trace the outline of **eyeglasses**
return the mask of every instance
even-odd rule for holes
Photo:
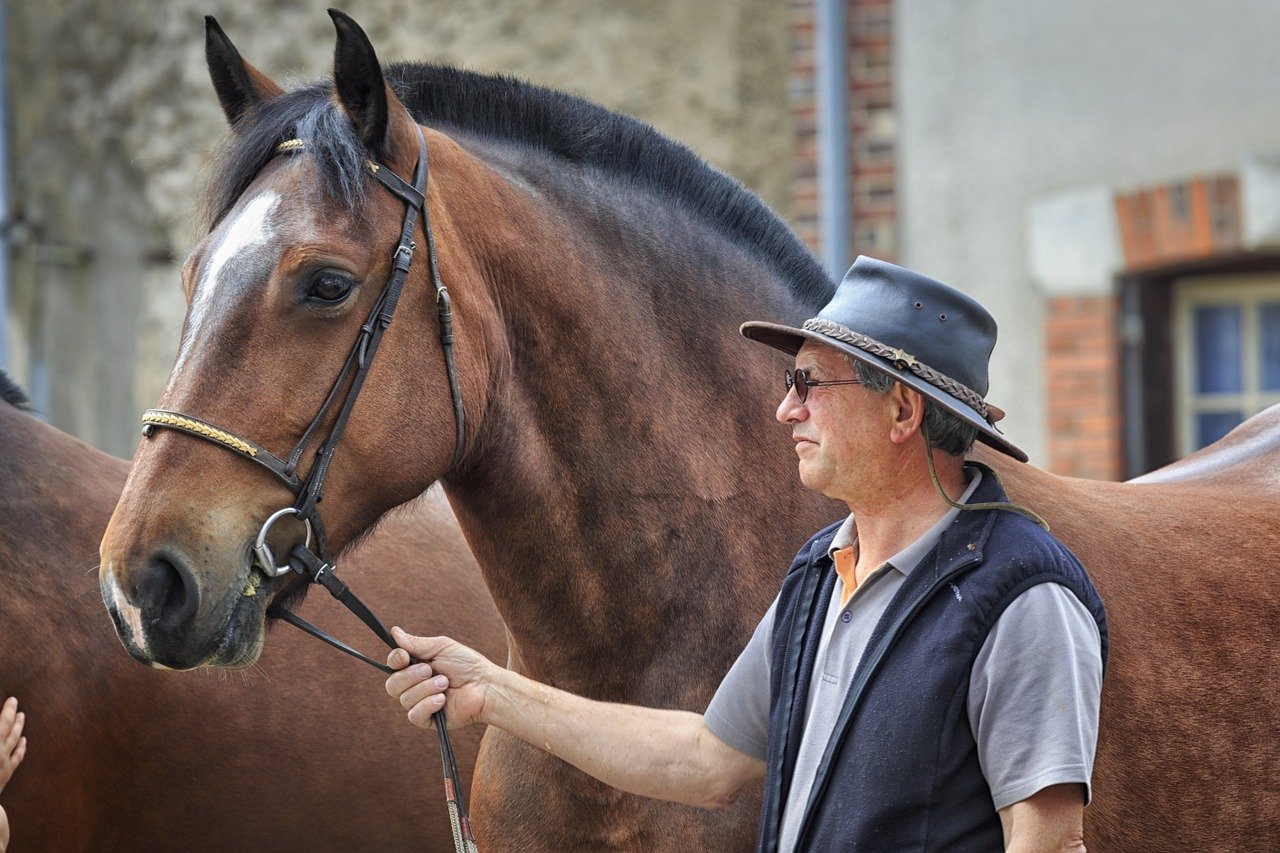
[[[784,374],[787,392],[794,388],[800,403],[806,402],[809,388],[830,385],[855,385],[862,384],[858,379],[840,380],[815,380],[810,378],[808,372],[804,369],[786,370]]]

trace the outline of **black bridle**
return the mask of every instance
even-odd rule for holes
[[[441,281],[426,197],[428,178],[428,156],[425,138],[419,129],[419,152],[412,185],[381,163],[366,163],[375,180],[405,203],[406,210],[388,281],[369,313],[332,388],[292,452],[282,459],[256,443],[201,419],[172,410],[150,409],[142,417],[144,436],[151,436],[156,428],[171,428],[224,447],[268,469],[295,495],[295,503],[272,514],[262,525],[254,546],[254,563],[265,575],[276,578],[292,570],[326,589],[393,649],[398,647],[385,626],[337,575],[317,506],[323,498],[323,485],[339,443],[384,334],[394,315],[417,247],[413,239],[420,211],[430,277],[435,292],[441,343],[454,411],[455,441],[450,471],[460,462],[464,447],[464,413],[453,350],[452,310],[450,294]],[[476,850],[443,709],[432,716],[440,744],[446,795],[456,849],[461,853]],[[265,539],[274,522],[290,514],[304,522],[306,533],[305,543],[294,546],[284,564],[278,565]],[[279,617],[331,645],[389,674],[395,670],[365,655],[289,611],[277,611]],[[305,479],[298,477],[298,465],[340,397],[342,401],[327,437],[315,448],[314,461]],[[280,142],[275,152],[288,156],[306,150],[305,141],[297,139]],[[313,530],[316,548],[311,549]]]

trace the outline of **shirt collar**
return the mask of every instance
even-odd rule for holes
[[[961,510],[952,506],[933,526],[912,543],[886,561],[904,575],[909,573],[937,544],[943,532],[957,519]],[[837,530],[828,550],[828,556],[832,556],[835,551],[852,546],[856,543],[856,530],[854,517],[851,513]],[[982,481],[983,476],[981,470],[972,466],[966,466],[965,470],[972,473],[972,478],[957,503],[967,504]]]

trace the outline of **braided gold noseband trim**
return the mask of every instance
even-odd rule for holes
[[[887,360],[900,370],[909,370],[922,379],[974,408],[985,420],[991,420],[987,404],[979,394],[961,383],[937,371],[898,348],[890,347],[870,337],[853,331],[842,325],[826,319],[815,318],[805,321],[803,328],[808,331],[813,331],[857,347],[871,354]]]
[[[147,410],[142,417],[142,423],[179,428],[195,433],[251,457],[257,457],[257,448],[249,443],[230,433],[193,419],[169,414],[154,410]]]

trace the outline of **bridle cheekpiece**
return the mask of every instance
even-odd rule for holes
[[[221,446],[271,471],[295,496],[295,503],[272,513],[262,525],[253,545],[254,565],[271,578],[293,571],[320,585],[356,615],[392,649],[398,646],[383,623],[337,576],[317,506],[323,498],[323,485],[335,452],[383,336],[395,313],[417,246],[413,238],[420,212],[431,282],[435,292],[443,356],[454,410],[455,444],[449,471],[458,466],[464,450],[465,420],[453,348],[452,305],[448,289],[442,284],[426,198],[428,182],[428,157],[425,137],[419,128],[419,152],[412,185],[404,181],[389,168],[372,160],[366,161],[370,174],[407,206],[388,281],[368,315],[331,390],[292,452],[282,459],[260,445],[223,428],[181,412],[159,409],[146,410],[142,418],[144,436],[151,436],[157,428],[172,429]],[[446,796],[456,850],[460,853],[475,853],[476,849],[462,793],[460,774],[448,734],[444,711],[433,714],[440,746]],[[305,541],[292,548],[286,561],[279,566],[265,538],[280,518],[295,516],[305,525]],[[385,672],[395,671],[344,643],[289,610],[279,610],[278,616],[329,644]],[[327,437],[317,446],[311,468],[304,480],[298,476],[298,464],[340,396],[342,401]],[[307,150],[306,141],[291,138],[276,145],[276,154],[289,156]]]
[[[426,201],[428,158],[425,138],[419,130],[419,154],[412,185],[404,181],[389,168],[371,160],[365,162],[370,173],[382,186],[405,203],[406,209],[399,240],[392,257],[392,267],[388,281],[368,315],[331,390],[294,449],[283,459],[255,442],[199,418],[172,410],[150,409],[142,417],[144,435],[151,436],[157,427],[176,430],[224,447],[267,469],[295,495],[294,505],[274,513],[262,526],[257,542],[263,542],[270,527],[282,516],[295,515],[316,535],[316,559],[331,561],[327,537],[316,507],[323,497],[323,486],[339,442],[383,336],[396,310],[417,246],[413,238],[421,212],[431,282],[435,291],[441,341],[455,417],[455,444],[450,470],[458,464],[464,451],[465,421],[453,349],[452,309],[451,296],[441,280]],[[342,402],[328,436],[316,447],[313,465],[304,480],[297,473],[302,457],[317,436],[325,419],[341,397]],[[268,549],[255,548],[255,565],[270,577],[279,577],[290,570],[301,571],[299,565],[275,565]],[[275,153],[287,156],[306,151],[306,141],[291,138],[276,145]],[[309,551],[309,541],[301,550]]]

